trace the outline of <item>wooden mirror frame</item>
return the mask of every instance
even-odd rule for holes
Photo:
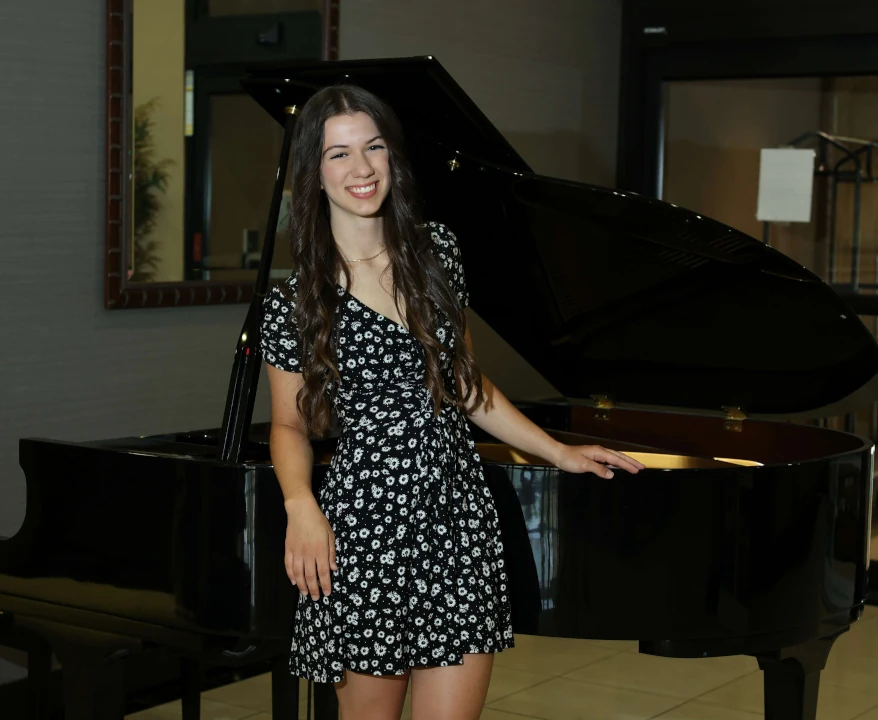
[[[129,234],[127,230],[130,201],[126,186],[130,171],[129,148],[132,141],[130,130],[131,108],[127,107],[130,90],[131,35],[130,20],[133,0],[106,0],[106,79],[105,178],[106,188],[105,211],[105,284],[104,305],[106,309],[126,309],[228,304],[249,302],[253,294],[253,282],[182,281],[178,282],[130,283],[127,277],[127,266]],[[323,0],[323,60],[338,60],[339,0]]]

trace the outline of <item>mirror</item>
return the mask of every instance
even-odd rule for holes
[[[112,309],[248,302],[252,295],[283,131],[239,86],[248,68],[304,59],[337,59],[339,0],[107,0],[107,149],[106,264],[105,307]],[[280,278],[287,276],[285,243],[279,241],[271,275]]]

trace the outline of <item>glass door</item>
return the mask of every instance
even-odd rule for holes
[[[878,76],[858,76],[671,81],[663,83],[662,141],[659,153],[659,194],[662,199],[713,218],[767,242],[858,302],[878,299],[878,188],[871,160],[878,141]],[[810,222],[763,224],[756,218],[761,149],[797,146],[816,150]],[[829,418],[827,425],[878,438],[878,414],[873,406],[845,418]],[[863,321],[878,334],[878,314],[862,314]]]

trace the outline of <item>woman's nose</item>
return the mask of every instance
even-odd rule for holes
[[[357,177],[366,177],[370,176],[374,173],[374,169],[365,154],[359,155],[355,164],[354,173]]]

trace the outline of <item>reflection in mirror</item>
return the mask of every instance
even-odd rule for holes
[[[121,153],[109,139],[108,169],[107,307],[118,307],[246,301],[250,295],[266,231],[266,220],[284,131],[242,91],[239,82],[253,68],[304,59],[336,59],[338,0],[109,0],[108,5],[108,49],[124,47],[118,66],[111,57],[108,70],[108,138],[113,138],[114,123],[124,125]],[[278,235],[272,277],[285,278],[291,270],[281,266],[288,254],[282,235]],[[128,179],[122,184],[121,213],[116,210],[120,199],[112,184],[116,173]],[[124,92],[117,94],[116,71],[128,80]],[[111,101],[121,96],[125,107]],[[210,293],[209,287],[221,288],[221,293]]]
[[[210,157],[207,173],[207,189],[209,193],[209,211],[204,235],[210,239],[209,252],[203,252],[199,269],[197,255],[191,258],[191,272],[207,280],[254,280],[265,235],[269,203],[275,178],[273,172],[281,150],[284,129],[248,96],[240,93],[218,94],[210,96]],[[289,257],[283,233],[279,231],[272,266],[273,275],[289,276],[290,270],[281,267],[282,259]],[[280,217],[279,230],[283,230],[284,217]]]
[[[131,102],[133,106],[133,138],[131,192],[132,204],[128,268],[128,277],[133,282],[183,280],[183,255],[178,250],[182,247],[184,234],[185,180],[184,104],[188,93],[180,92],[185,66],[185,19],[183,3],[178,0],[133,0],[133,29]]]

